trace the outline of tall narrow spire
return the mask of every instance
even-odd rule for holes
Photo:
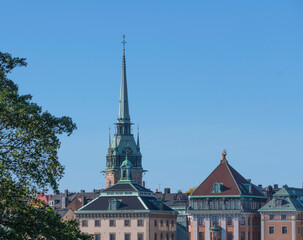
[[[129,107],[128,102],[127,80],[126,73],[126,69],[125,50],[125,46],[126,42],[125,39],[125,35],[123,35],[123,42],[122,40],[123,48],[123,52],[122,67],[121,86],[120,90],[119,109],[118,122],[123,123],[130,123]]]

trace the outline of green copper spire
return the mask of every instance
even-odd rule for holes
[[[126,42],[125,39],[125,35],[123,35],[123,50],[122,69],[121,85],[120,92],[119,107],[118,122],[121,123],[130,123],[129,107],[128,102],[127,80],[126,75],[126,69],[125,50],[125,46]]]

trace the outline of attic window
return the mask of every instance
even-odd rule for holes
[[[117,210],[118,209],[120,205],[120,201],[119,201],[116,199],[113,198],[108,200],[109,202],[108,210],[109,209],[110,210]]]
[[[218,182],[214,183],[213,188],[212,194],[213,193],[222,193],[223,191],[223,183],[216,183]]]

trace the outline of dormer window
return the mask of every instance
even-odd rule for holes
[[[212,194],[213,193],[222,193],[223,191],[223,183],[216,183],[218,182],[214,183],[213,188]]]
[[[116,199],[113,198],[108,200],[109,202],[108,210],[116,210],[118,209],[120,205],[120,201],[119,201]]]

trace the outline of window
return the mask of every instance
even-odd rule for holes
[[[269,226],[269,234],[274,234],[274,226]]]
[[[172,227],[174,227],[174,223],[173,219],[171,223]]]
[[[124,222],[124,226],[128,226],[127,227],[131,225],[130,222],[130,220],[125,220]]]
[[[154,220],[154,226],[157,227],[157,220]]]
[[[139,219],[137,222],[137,226],[143,226],[143,220]]]
[[[97,240],[101,240],[101,236],[98,232],[98,234],[94,234],[94,239]]]
[[[288,229],[287,226],[282,226],[282,234],[287,234],[288,233]]]
[[[160,236],[160,240],[163,240],[163,233],[161,233]]]
[[[223,183],[214,183],[213,185],[213,189],[212,193],[221,193],[223,189]]]
[[[233,217],[228,216],[227,219],[227,224],[228,226],[232,226],[233,223],[232,218]]]
[[[212,226],[213,226],[216,225],[214,226],[219,226],[219,216],[213,216],[212,219]]]
[[[110,240],[116,240],[116,236],[115,233],[110,233]]]
[[[169,233],[166,233],[166,240],[169,240]]]
[[[298,235],[300,235],[300,226],[298,226]]]
[[[101,226],[100,221],[101,220],[95,220],[95,227],[97,227]]]
[[[160,223],[161,227],[163,227],[163,220],[161,220]]]
[[[204,219],[205,218],[201,217],[199,219],[199,224],[200,226],[204,226]]]
[[[115,227],[116,225],[116,224],[115,220],[110,220],[109,223],[110,228],[111,227]]]
[[[281,215],[281,220],[286,220],[286,215]]]
[[[154,240],[157,240],[157,233],[155,233],[154,236]]]
[[[130,233],[125,233],[124,236],[124,240],[130,240]]]
[[[245,218],[243,217],[242,216],[240,222],[241,226],[244,226],[245,224]]]
[[[166,226],[169,227],[169,221],[167,219],[166,224]]]
[[[171,240],[172,240],[176,239],[174,237],[174,233],[172,233],[171,236]]]
[[[227,240],[233,240],[233,232],[227,232]]]
[[[199,232],[199,240],[204,240],[204,232]]]
[[[87,227],[88,225],[88,220],[82,220],[82,227]]]
[[[277,199],[275,202],[275,206],[277,207],[281,207],[282,205],[282,199]]]
[[[113,198],[108,200],[108,205],[109,203],[108,208],[110,210],[118,210],[119,206],[120,206],[120,202],[116,199]]]
[[[269,215],[269,219],[272,220],[274,220],[274,215]]]
[[[138,233],[138,237],[137,240],[143,240],[143,233]]]
[[[245,240],[245,232],[241,232],[241,238],[239,239],[244,240]]]

